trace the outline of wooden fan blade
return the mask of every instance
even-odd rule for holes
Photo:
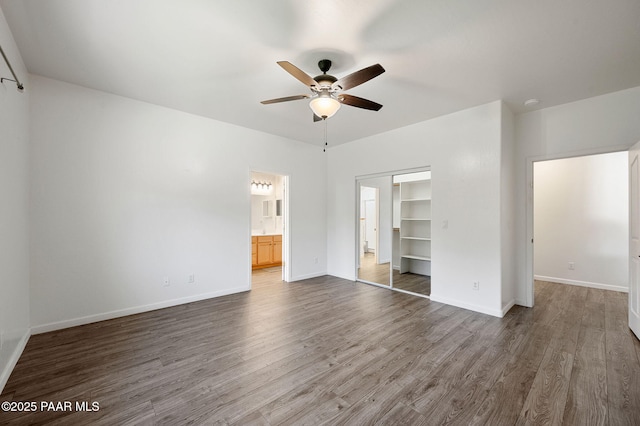
[[[377,111],[381,109],[383,105],[377,103],[366,99],[351,95],[346,94],[342,94],[337,97],[341,103],[352,106],[369,110]]]
[[[339,85],[340,89],[345,91],[364,83],[372,79],[385,72],[385,70],[380,64],[376,64],[363,69],[362,69],[344,77],[338,80],[332,84],[332,88],[337,89]]]
[[[313,87],[317,85],[317,82],[313,78],[297,67],[287,61],[278,61],[277,64],[279,65],[286,71],[294,77],[304,84],[309,87]]]
[[[309,95],[294,95],[296,96],[291,96],[273,99],[262,101],[260,102],[263,104],[268,104],[284,102],[296,100],[307,99],[311,96]]]
[[[313,116],[313,121],[315,122],[322,121],[322,118],[318,116],[314,113]]]

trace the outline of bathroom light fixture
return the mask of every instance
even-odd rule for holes
[[[331,117],[339,110],[341,106],[340,102],[331,95],[328,90],[322,90],[317,97],[312,98],[309,104],[310,108],[316,116],[326,120],[326,119]]]
[[[254,190],[259,191],[257,190],[263,191],[267,191],[271,190],[273,186],[271,182],[266,182],[260,181],[256,182],[255,180],[252,180],[251,185],[251,189]]]

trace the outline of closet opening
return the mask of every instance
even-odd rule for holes
[[[409,170],[356,178],[357,218],[356,280],[428,298],[431,293],[432,238],[431,232],[432,210],[432,196],[431,171],[427,168]]]

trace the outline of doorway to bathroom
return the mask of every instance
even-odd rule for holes
[[[289,281],[290,271],[289,265],[288,222],[288,177],[280,174],[251,171],[251,278],[252,288]]]

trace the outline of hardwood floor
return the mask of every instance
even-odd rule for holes
[[[640,344],[626,327],[626,294],[542,282],[536,283],[536,308],[514,307],[502,320],[405,294],[331,277],[322,277],[294,283],[281,283],[279,273],[276,280],[255,285],[252,291],[93,324],[32,336],[0,399],[4,401],[86,401],[99,403],[99,412],[70,412],[0,413],[0,424],[105,424],[238,424],[311,424],[510,425],[519,424],[614,425],[640,425]]]
[[[393,272],[393,287],[411,292],[430,296],[431,292],[431,277],[426,275],[417,274],[409,272],[401,274],[399,271],[394,269]]]
[[[360,259],[360,267],[358,270],[358,279],[383,285],[390,286],[390,263],[376,264],[375,259],[375,255],[371,253],[366,253]],[[413,273],[406,273],[402,274],[394,268],[392,286],[396,288],[412,292],[429,296],[431,292],[431,277]]]
[[[377,264],[375,260],[375,255],[372,253],[364,253],[364,256],[360,257],[360,266],[358,269],[358,279],[383,285],[390,286],[390,263]]]
[[[260,287],[279,284],[283,283],[282,276],[282,266],[275,266],[277,267],[272,267],[253,270],[252,273],[252,290]]]

